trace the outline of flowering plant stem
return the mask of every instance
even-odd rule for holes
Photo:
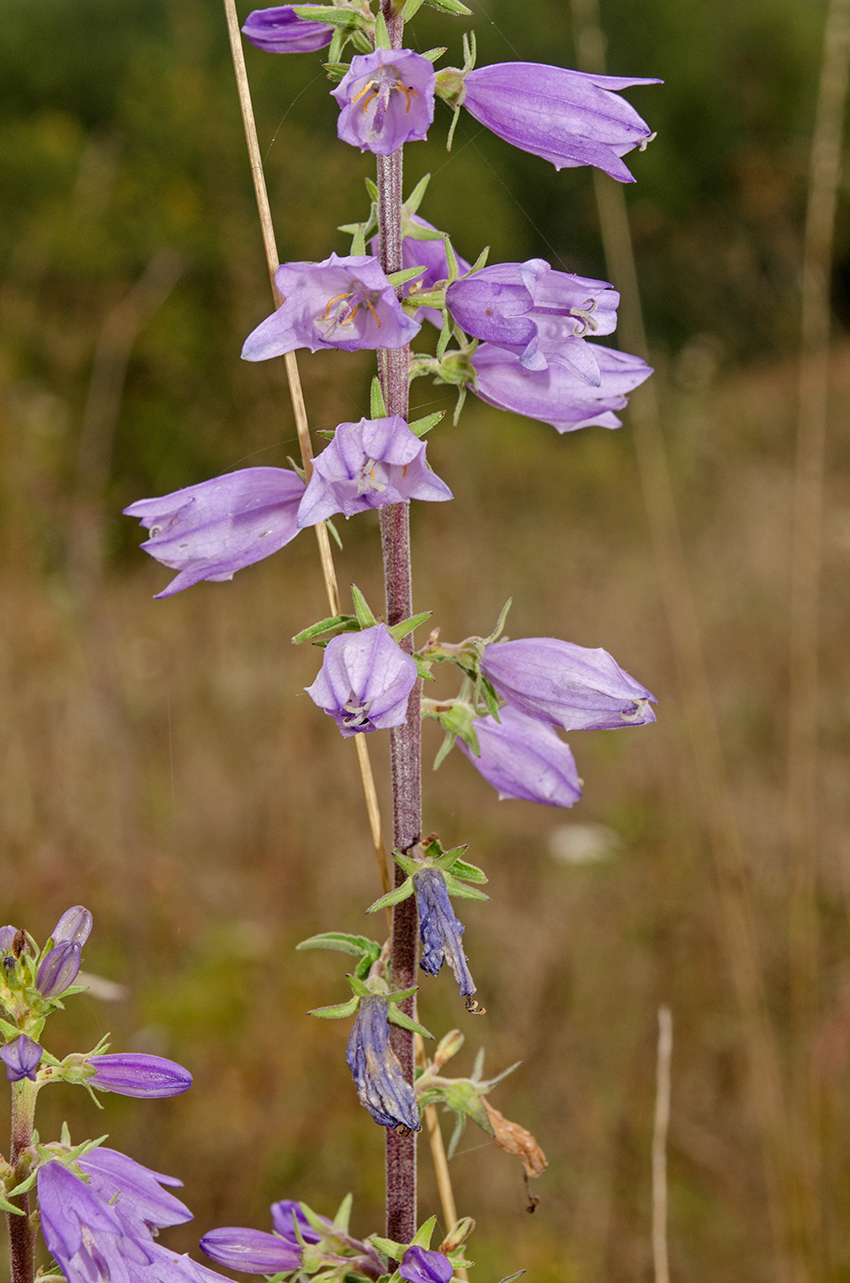
[[[10,1199],[11,1204],[20,1209],[23,1215],[7,1214],[11,1263],[11,1283],[33,1283],[34,1273],[34,1247],[35,1229],[29,1214],[29,1196],[25,1193]],[[22,1156],[32,1143],[34,1115],[37,1092],[34,1082],[25,1078],[12,1085],[10,1164],[14,1169],[20,1165],[22,1169],[15,1173],[22,1181],[27,1174],[21,1163]]]

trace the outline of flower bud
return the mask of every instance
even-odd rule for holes
[[[74,906],[65,912],[60,918],[51,934],[55,946],[64,942],[76,943],[81,946],[85,944],[90,934],[92,927],[92,914],[82,906]]]
[[[318,50],[330,44],[333,37],[333,28],[327,24],[302,20],[293,10],[291,4],[253,11],[240,30],[255,47],[272,53],[286,53]]]
[[[14,926],[8,925],[0,928],[0,952],[7,953],[11,951],[17,930]]]
[[[472,1218],[467,1216],[457,1221],[440,1245],[440,1251],[447,1254],[456,1251],[463,1245],[475,1229],[476,1221]]]
[[[61,996],[74,982],[79,972],[81,963],[81,944],[64,940],[50,951],[39,966],[36,978],[36,988],[43,998],[55,998]]]
[[[464,1036],[459,1030],[455,1029],[444,1035],[437,1047],[433,1059],[433,1066],[435,1070],[440,1069],[459,1052],[465,1040]]]
[[[192,1085],[192,1075],[180,1065],[172,1061],[158,1056],[138,1053],[118,1053],[90,1057],[88,1064],[97,1071],[93,1077],[87,1080],[89,1085],[100,1090],[141,1098],[161,1098],[181,1094]]]
[[[42,1048],[34,1041],[27,1036],[23,1034],[0,1049],[0,1058],[5,1066],[8,1082],[18,1082],[25,1078],[35,1081],[37,1067],[42,1057]]]
[[[268,1275],[299,1270],[301,1265],[301,1250],[274,1234],[249,1228],[221,1227],[206,1234],[200,1241],[200,1247],[208,1256],[219,1264],[236,1271]]]

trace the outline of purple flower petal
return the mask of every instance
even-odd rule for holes
[[[406,217],[402,246],[402,268],[407,271],[416,267],[424,267],[426,272],[422,276],[407,283],[403,288],[405,297],[415,297],[416,293],[433,289],[438,283],[447,281],[449,270],[444,237],[437,239],[419,238],[412,234],[412,228],[422,228],[432,231],[436,231],[432,224],[418,215],[414,214]],[[416,319],[421,322],[425,319],[441,329],[443,318],[441,312],[434,308],[423,307],[416,313]],[[454,251],[461,274],[471,271],[471,265]],[[370,242],[372,253],[377,257],[379,250],[379,239],[376,235]]]
[[[635,181],[620,157],[637,147],[644,147],[653,135],[641,117],[616,91],[630,86],[661,83],[656,79],[611,77],[526,62],[508,62],[477,68],[465,76],[463,105],[479,122],[512,145],[550,161],[557,169],[592,164],[623,182]]]
[[[306,691],[317,705],[334,718],[343,737],[401,725],[406,720],[409,697],[419,675],[414,660],[395,642],[384,624],[379,624],[356,633],[346,633],[333,638],[325,650],[321,669],[314,683]]]
[[[293,1200],[281,1200],[271,1205],[272,1224],[275,1232],[294,1246],[299,1246],[294,1227],[294,1218],[297,1222],[301,1236],[306,1243],[314,1244],[320,1242],[320,1237],[313,1228],[297,1201]],[[322,1222],[331,1228],[333,1223],[326,1218],[321,1217]]]
[[[356,1085],[360,1102],[380,1125],[395,1128],[401,1126],[413,1131],[420,1130],[419,1116],[413,1087],[405,1080],[400,1063],[389,1043],[388,1000],[380,995],[372,994],[361,999],[348,1044],[346,1058]]]
[[[315,351],[325,348],[336,348],[348,351],[404,347],[417,334],[421,324],[405,315],[390,283],[377,260],[370,256],[340,256],[332,255],[320,263],[297,262],[280,266],[274,276],[277,287],[285,302],[247,337],[242,352],[243,358],[250,361],[265,360],[302,347]]]
[[[458,746],[476,768],[498,792],[500,799],[514,798],[553,806],[570,807],[581,797],[581,785],[572,753],[551,726],[531,718],[509,706],[500,710],[500,722],[489,716],[474,721],[481,751],[477,757],[462,739],[457,741]]]
[[[192,1214],[184,1204],[161,1186],[181,1187],[182,1183],[179,1179],[155,1172],[120,1152],[100,1146],[79,1161],[80,1168],[89,1179],[90,1187],[116,1210],[126,1232],[139,1235],[150,1231],[150,1227],[162,1228],[184,1223],[192,1219]]]
[[[65,912],[60,918],[51,934],[54,944],[65,942],[77,943],[81,946],[85,944],[90,934],[92,927],[92,914],[82,906],[74,906]]]
[[[420,966],[428,975],[437,975],[446,960],[449,964],[462,996],[474,994],[476,989],[461,942],[464,927],[454,914],[443,874],[439,869],[427,868],[414,874],[413,881],[416,894],[423,950]]]
[[[620,427],[621,421],[614,412],[627,406],[627,394],[641,384],[653,371],[641,358],[596,344],[592,348],[599,369],[600,381],[598,388],[591,386],[577,374],[559,364],[550,364],[548,369],[538,372],[524,368],[518,356],[486,342],[473,354],[472,363],[477,375],[477,386],[469,388],[490,405],[548,423],[562,433],[594,425],[610,428]]]
[[[36,1081],[36,1072],[43,1054],[42,1048],[26,1035],[22,1035],[0,1048],[0,1058],[5,1066],[8,1082],[18,1082],[25,1078]]]
[[[377,49],[370,54],[353,56],[349,69],[337,88],[330,92],[339,104],[338,134],[341,140],[378,155],[388,155],[407,142],[424,139],[433,120],[436,76],[430,60],[410,50]]]
[[[6,953],[11,951],[17,930],[14,926],[7,925],[0,928],[0,952]]]
[[[603,649],[591,649],[554,638],[526,638],[511,641],[491,643],[485,647],[481,661],[481,671],[498,693],[515,708],[528,715],[568,731],[584,729],[610,729],[656,721],[650,704],[657,702],[653,695],[619,667],[610,654]]]
[[[270,1233],[249,1228],[223,1227],[208,1232],[200,1241],[201,1249],[217,1263],[237,1271],[267,1275],[298,1270],[301,1264],[301,1252],[284,1239]]]
[[[442,1253],[426,1249],[416,1244],[406,1249],[399,1268],[400,1277],[410,1283],[449,1283],[453,1276],[453,1267],[447,1257]]]
[[[87,1081],[89,1086],[105,1091],[141,1098],[161,1098],[173,1096],[186,1091],[192,1084],[192,1075],[179,1064],[159,1056],[137,1053],[119,1053],[94,1056],[88,1062],[98,1072]]]
[[[330,44],[333,37],[333,28],[328,24],[301,19],[295,13],[291,4],[254,11],[250,14],[241,29],[249,41],[259,49],[275,53],[308,52],[316,51]]]
[[[74,983],[81,967],[81,945],[75,942],[65,941],[55,946],[45,957],[39,966],[36,978],[36,987],[43,998],[58,998]]]
[[[237,471],[177,491],[163,497],[139,500],[123,510],[126,515],[138,517],[151,536],[140,545],[146,552],[179,574],[156,598],[168,597],[203,580],[226,581],[237,571],[272,554],[292,540],[298,532],[297,511],[306,486],[294,471],[260,466]]]
[[[314,470],[299,508],[298,527],[317,524],[338,512],[349,517],[357,513],[411,500],[445,501],[452,498],[451,490],[426,466],[426,443],[415,435],[401,417],[391,417],[340,424],[333,439],[314,461]]]

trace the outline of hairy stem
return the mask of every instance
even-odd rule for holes
[[[24,1215],[7,1214],[11,1263],[11,1283],[34,1283],[34,1226],[29,1215],[29,1195],[23,1194],[8,1200]],[[28,1165],[25,1153],[32,1141],[34,1112],[37,1092],[34,1084],[26,1078],[12,1085],[11,1137],[10,1162],[13,1168],[20,1168],[15,1174],[20,1179],[24,1179]]]

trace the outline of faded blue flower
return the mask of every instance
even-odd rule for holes
[[[416,1244],[408,1248],[404,1254],[398,1270],[400,1277],[410,1283],[450,1283],[454,1272],[451,1262],[443,1253],[427,1249]]]
[[[653,371],[641,358],[599,345],[593,345],[593,354],[599,366],[600,382],[595,388],[564,366],[552,364],[544,372],[525,369],[516,355],[487,342],[473,354],[472,363],[476,373],[476,385],[469,388],[490,405],[548,423],[562,433],[594,425],[610,428],[620,427],[621,421],[614,412],[626,406],[628,393],[641,384]]]
[[[584,340],[586,334],[609,334],[615,329],[619,294],[605,282],[555,271],[541,258],[521,263],[493,264],[455,282],[447,290],[446,303],[454,320],[465,333],[515,353],[524,369],[533,371],[546,370],[550,364],[563,366],[582,381],[598,387],[601,379],[595,348]]]
[[[423,951],[419,966],[429,975],[437,975],[446,960],[458,984],[461,997],[476,993],[476,987],[468,967],[461,941],[464,928],[454,913],[442,871],[434,868],[427,868],[413,874],[413,883],[416,894]]]
[[[421,1128],[413,1087],[405,1080],[401,1066],[389,1043],[388,999],[382,995],[372,994],[361,999],[349,1040],[346,1059],[354,1079],[360,1101],[378,1124],[393,1128],[402,1127],[410,1131],[417,1131]]]
[[[590,165],[600,168],[621,182],[635,181],[620,157],[636,148],[643,148],[652,136],[650,129],[634,109],[615,92],[631,86],[662,83],[656,79],[606,76],[529,62],[504,62],[474,69],[465,76],[462,104],[481,124],[517,148],[542,157],[558,168]]]
[[[339,424],[332,440],[314,460],[314,469],[299,508],[298,527],[317,524],[339,512],[348,517],[361,512],[411,500],[445,501],[452,498],[452,493],[442,480],[428,468],[426,461],[426,443],[413,432],[400,416],[391,416],[373,420],[365,419]]]
[[[652,694],[619,667],[611,655],[602,648],[588,648],[554,638],[524,638],[485,645],[481,661],[481,671],[497,692],[515,708],[535,718],[566,730],[611,729],[656,721],[651,705],[657,701]]]
[[[85,944],[90,934],[92,927],[92,914],[82,906],[74,906],[65,912],[60,918],[51,934],[54,944],[65,942],[77,943],[81,946]]]
[[[408,700],[418,677],[415,661],[394,641],[385,624],[378,624],[358,632],[341,634],[331,640],[324,652],[322,667],[314,683],[305,689],[316,704],[335,720],[343,737],[402,725],[406,719]]]
[[[45,957],[39,966],[36,977],[36,987],[41,996],[48,999],[60,997],[74,982],[79,972],[81,964],[81,945],[75,942],[64,941],[55,946]]]
[[[87,1085],[100,1090],[140,1098],[161,1098],[173,1096],[186,1091],[192,1084],[192,1075],[177,1063],[162,1057],[141,1053],[118,1053],[93,1056],[88,1062],[96,1071],[94,1076],[86,1080]]]
[[[22,1034],[17,1038],[0,1048],[0,1057],[6,1069],[6,1076],[9,1082],[18,1082],[25,1078],[35,1081],[37,1069],[43,1054],[42,1049],[37,1042]]]
[[[250,42],[258,48],[272,53],[311,52],[316,51],[330,44],[333,37],[333,28],[328,24],[301,19],[295,13],[291,4],[252,11],[241,29]]]
[[[338,134],[341,141],[385,157],[407,142],[425,139],[433,119],[436,75],[429,59],[410,50],[389,50],[380,48],[369,54],[353,56],[349,70],[336,89],[331,91],[341,109],[338,121]]]
[[[570,807],[581,798],[581,784],[572,753],[553,728],[508,706],[500,710],[499,721],[490,715],[476,720],[474,724],[481,752],[477,757],[463,740],[458,739],[457,745],[482,775],[497,791],[500,799],[514,798],[553,806]]]
[[[296,262],[279,266],[275,274],[275,283],[285,302],[247,337],[242,352],[243,359],[261,361],[304,347],[314,351],[326,348],[347,350],[403,348],[419,332],[420,324],[404,314],[392,286],[377,260],[370,256],[338,256],[334,254],[320,263]]]
[[[229,581],[237,571],[276,552],[298,534],[297,511],[306,486],[294,471],[270,467],[257,467],[226,474],[158,498],[139,500],[123,510],[126,515],[138,517],[151,536],[140,546],[161,563],[180,572],[156,598],[166,598],[203,580]]]

